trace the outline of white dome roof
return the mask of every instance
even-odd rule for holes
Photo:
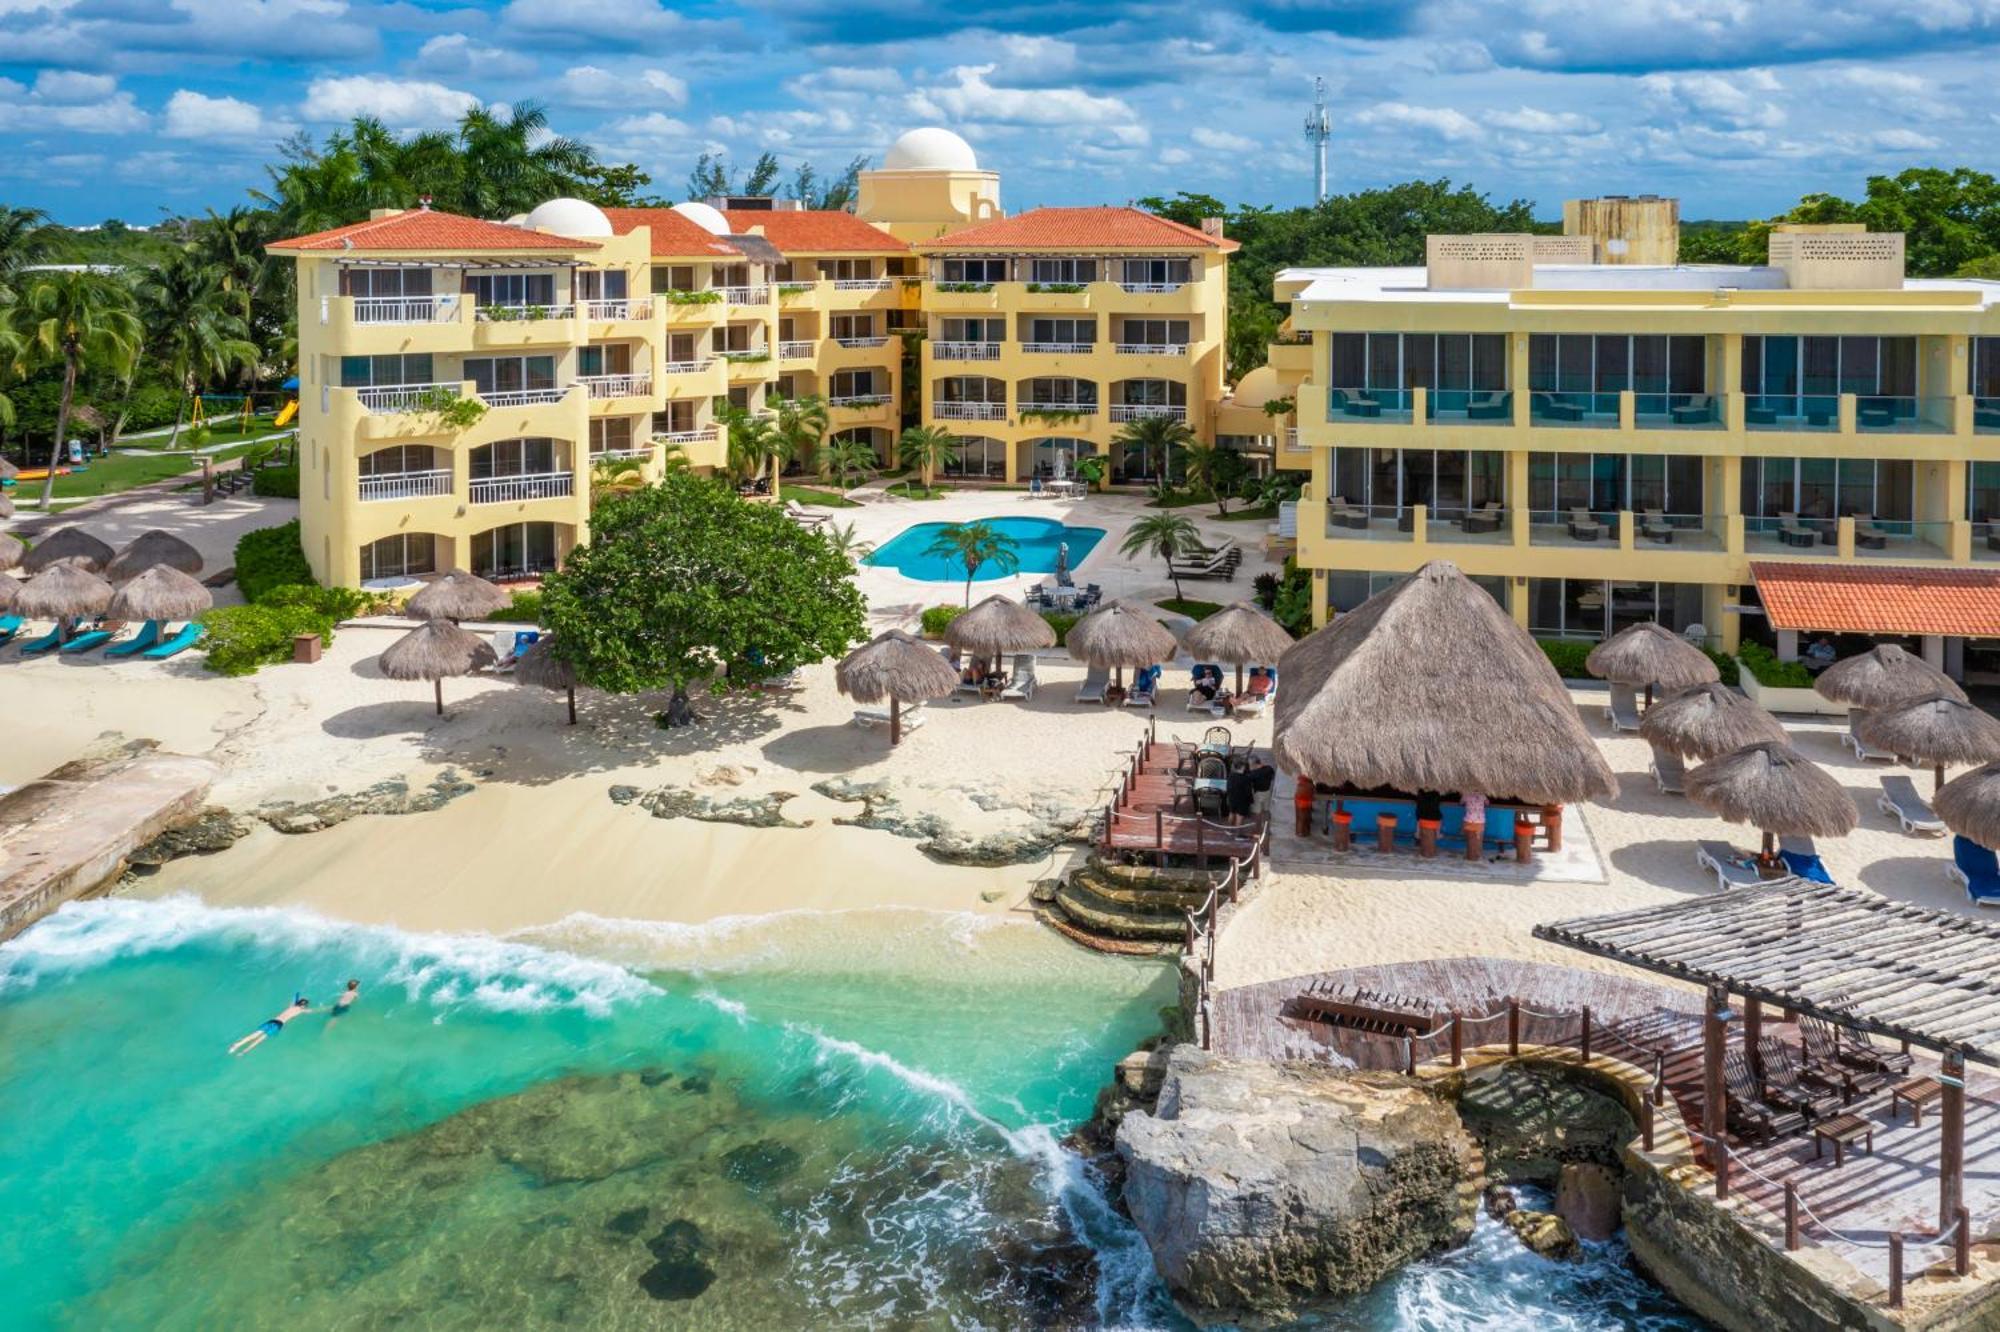
[[[545,230],[557,235],[573,238],[609,237],[614,234],[609,220],[602,210],[587,201],[571,198],[557,198],[540,204],[527,214],[524,225],[532,229]]]
[[[884,170],[939,170],[970,171],[979,169],[973,149],[963,138],[949,130],[937,127],[924,127],[905,132],[888,150],[883,160]]]
[[[726,236],[731,234],[730,224],[720,211],[705,203],[693,201],[672,205],[672,210],[684,216],[714,235]]]
[[[517,213],[505,219],[505,224],[512,226],[526,226],[528,218],[528,213]]]

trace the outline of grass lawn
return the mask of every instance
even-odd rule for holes
[[[129,454],[91,460],[86,470],[56,477],[54,493],[57,498],[95,497],[199,472],[201,456],[185,452]],[[39,496],[42,482],[28,479],[9,489],[17,504],[33,504]],[[239,456],[247,450],[248,445],[236,445],[212,455],[218,462]]]
[[[1175,509],[1214,503],[1208,497],[1185,491],[1173,491],[1163,497],[1157,496],[1148,502],[1146,508]]]
[[[272,416],[267,414],[251,418],[251,427],[247,432],[236,428],[237,417],[221,417],[222,423],[210,427],[208,436],[202,443],[202,447],[246,441],[280,433],[272,424]],[[113,446],[118,449],[134,449],[166,452],[171,432],[137,438],[123,437]],[[196,446],[190,428],[184,425],[180,435],[178,452],[191,453]]]
[[[1219,520],[1232,522],[1247,521],[1273,521],[1277,516],[1277,508],[1273,505],[1257,505],[1233,510],[1221,516]]]
[[[1168,598],[1155,603],[1159,608],[1175,613],[1185,615],[1198,621],[1223,609],[1222,604],[1200,600]]]
[[[795,500],[801,504],[835,508],[858,507],[857,503],[836,491],[781,482],[779,500]]]
[[[934,485],[927,490],[919,484],[913,481],[907,484],[899,481],[885,488],[885,492],[914,500],[937,500],[957,488],[945,485]]]

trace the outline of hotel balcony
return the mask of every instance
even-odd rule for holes
[[[718,353],[724,363],[727,377],[730,383],[749,383],[760,382],[770,377],[772,358],[769,348],[760,347]]]
[[[397,473],[379,473],[358,478],[358,499],[363,502],[402,500],[451,495],[454,475],[450,468]]]
[[[893,396],[885,392],[830,397],[827,401],[830,407],[838,409],[846,409],[867,411],[890,403]]]
[[[1729,519],[1723,515],[1569,508],[1557,510],[1534,510],[1529,513],[1529,545],[1538,547],[1549,546],[1608,549],[1699,551],[1713,553],[1727,553]]]
[[[1982,397],[1973,399],[1973,430],[1978,434],[2000,433],[2000,398],[1991,398]]]
[[[1118,355],[1135,356],[1175,357],[1186,358],[1189,350],[1187,343],[1116,343],[1113,348]]]
[[[479,305],[475,307],[473,346],[480,349],[574,343],[578,340],[577,307],[572,304],[553,305]]]
[[[667,399],[679,399],[717,396],[726,390],[726,376],[719,370],[717,357],[703,356],[698,358],[681,361],[668,361],[662,367],[660,394]]]
[[[969,401],[935,401],[931,407],[931,415],[935,420],[1001,421],[1007,418],[1007,408],[1005,402]]]
[[[472,504],[504,503],[568,497],[574,493],[574,475],[570,472],[546,472],[471,479],[469,486],[469,499]]]
[[[574,382],[584,386],[587,396],[593,399],[608,399],[638,397],[650,397],[652,390],[651,374],[632,374],[628,373],[577,377]]]
[[[631,298],[612,300],[593,300],[580,303],[580,310],[585,321],[592,323],[648,322],[653,319],[654,304],[650,298]]]
[[[709,326],[723,321],[727,316],[727,309],[720,291],[671,292],[656,294],[655,300],[658,307],[663,313],[665,322],[669,327]]]
[[[1024,342],[1019,344],[1022,352],[1039,355],[1091,355],[1098,349],[1096,343],[1046,342]]]
[[[772,288],[768,285],[749,285],[721,287],[713,289],[720,293],[723,303],[730,306],[765,306],[771,302]]]
[[[1974,530],[1983,525],[1960,522],[1919,521],[1847,516],[1836,519],[1788,517],[1744,516],[1743,550],[1751,556],[1818,556],[1824,558],[1902,561],[1935,561],[1971,558],[1975,552]],[[1962,555],[1954,553],[1962,540],[1967,548]]]
[[[781,341],[778,345],[778,356],[781,361],[812,361],[817,354],[818,344],[815,339]]]
[[[1017,412],[1025,416],[1032,413],[1071,414],[1087,416],[1095,416],[1099,411],[1099,404],[1093,400],[1085,402],[1022,402],[1017,405]]]
[[[1188,417],[1188,408],[1184,405],[1115,403],[1109,406],[1109,420],[1114,423],[1128,422],[1154,418],[1164,418],[1185,422]]]
[[[444,406],[465,395],[466,384],[462,381],[349,388],[364,414],[381,416],[402,414]]]
[[[933,341],[929,343],[932,361],[991,361],[1000,359],[1004,344],[1000,342]]]
[[[977,312],[994,311],[1001,307],[996,283],[986,282],[967,282],[925,281],[921,307],[928,311],[943,313]]]

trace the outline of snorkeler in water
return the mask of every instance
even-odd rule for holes
[[[346,1015],[358,999],[360,991],[360,981],[351,977],[332,1005],[327,1025],[330,1029],[336,1020]]]
[[[286,1023],[310,1009],[310,1001],[305,996],[295,993],[292,1003],[286,1008],[261,1024],[257,1029],[241,1038],[229,1048],[229,1053],[238,1056],[249,1052],[283,1029]]]

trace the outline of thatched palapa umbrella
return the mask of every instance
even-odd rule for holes
[[[198,550],[181,538],[162,530],[151,530],[139,536],[122,548],[104,567],[104,575],[114,583],[124,582],[156,566],[165,566],[189,575],[199,573],[204,566],[204,561]]]
[[[212,607],[213,599],[209,590],[188,574],[161,563],[141,572],[118,587],[109,603],[109,613],[113,618],[157,622],[193,619]]]
[[[114,558],[113,548],[101,540],[74,526],[64,528],[39,541],[22,559],[21,564],[29,573],[36,573],[62,562],[75,562],[92,571],[100,570]]]
[[[18,474],[19,468],[3,456],[0,456],[0,480],[14,479]]]
[[[1475,792],[1547,805],[1614,796],[1618,784],[1543,650],[1493,599],[1449,562],[1440,559],[1290,647],[1278,663],[1285,683],[1277,706],[1274,748],[1283,767],[1326,785],[1436,792]]]
[[[22,540],[8,533],[0,532],[0,569],[10,568],[19,564],[27,548]]]
[[[1750,823],[1763,833],[1762,857],[1768,861],[1773,855],[1776,836],[1844,836],[1856,826],[1859,816],[1851,797],[1838,781],[1784,742],[1767,741],[1738,749],[1701,765],[1688,774],[1686,786],[1689,799],[1729,821]]]
[[[445,575],[429,583],[411,598],[406,608],[411,615],[427,619],[443,619],[456,623],[469,619],[477,619],[496,612],[510,604],[511,596],[491,582],[460,569],[454,569]]]
[[[1943,672],[1895,644],[1880,644],[1868,651],[1838,661],[1820,673],[1812,686],[1821,696],[1866,711],[1880,710],[1899,702],[1938,694],[1964,701],[1964,691]]]
[[[1944,785],[1937,793],[1932,803],[1934,811],[1953,833],[1987,848],[2000,848],[2000,762],[1994,762],[1960,775]]]
[[[574,669],[554,651],[554,638],[545,634],[520,655],[514,668],[515,680],[521,685],[566,692],[569,724],[574,726],[577,721],[575,690],[578,684]]]
[[[1289,632],[1261,610],[1246,603],[1236,603],[1212,614],[1189,630],[1183,640],[1187,651],[1198,660],[1234,665],[1236,669],[1236,693],[1241,696],[1244,686],[1243,672],[1246,665],[1275,664],[1295,641]]]
[[[1932,694],[1871,712],[1857,722],[1857,734],[1869,748],[1895,754],[1907,761],[1934,767],[1934,793],[1943,788],[1945,766],[1979,764],[2000,759],[2000,721],[1968,702],[1942,694]]]
[[[1054,630],[1043,617],[1022,604],[996,593],[954,618],[944,631],[944,639],[952,647],[975,658],[1000,658],[1007,654],[1055,646]]]
[[[1652,707],[1654,686],[1670,692],[1719,680],[1718,665],[1696,646],[1656,622],[1648,621],[1628,626],[1592,650],[1586,659],[1586,669],[1595,677],[1614,683],[1644,688],[1647,708]]]
[[[1716,683],[1704,683],[1683,689],[1648,709],[1641,720],[1640,735],[1656,748],[1687,760],[1705,761],[1750,745],[1766,742],[1788,743],[1788,736],[1782,724],[1766,710],[1737,691]]]
[[[475,635],[441,619],[428,619],[381,653],[378,662],[385,676],[399,680],[429,680],[434,683],[437,715],[443,716],[442,679],[448,676],[462,676],[495,664],[496,657],[490,645]]]
[[[1139,669],[1170,660],[1179,654],[1179,643],[1148,609],[1123,601],[1114,601],[1084,616],[1067,632],[1065,644],[1069,654],[1090,666],[1117,671],[1116,683],[1121,687],[1124,667]]]
[[[0,575],[0,613],[12,613],[23,585],[22,581],[8,575]]]
[[[950,696],[959,685],[958,673],[939,651],[901,630],[888,630],[846,655],[835,668],[838,691],[865,704],[879,703],[886,697],[890,703],[890,735],[892,746],[901,740],[901,706]]]
[[[9,519],[15,516],[16,511],[12,500],[4,495],[0,495],[0,519]]]
[[[114,594],[110,584],[87,569],[71,564],[63,563],[48,567],[23,584],[15,599],[15,613],[30,618],[55,619],[61,631],[59,637],[66,640],[72,617],[103,612]]]

